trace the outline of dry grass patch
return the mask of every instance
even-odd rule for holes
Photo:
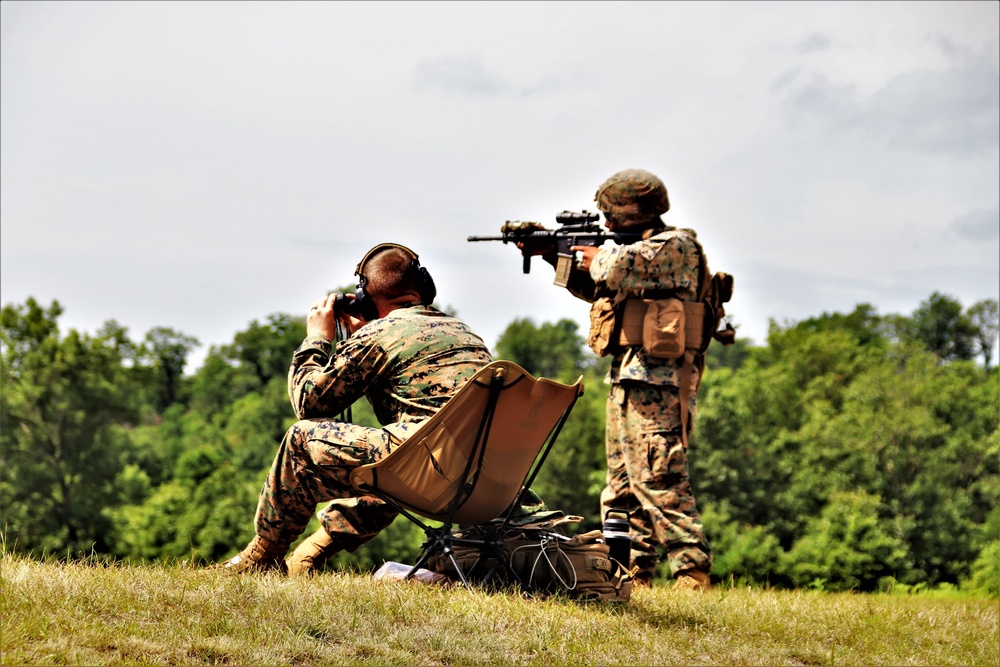
[[[836,664],[857,665],[1000,665],[999,602],[966,598],[941,599],[922,596],[861,595],[718,588],[706,594],[674,594],[660,588],[638,590],[628,605],[582,604],[559,598],[541,600],[508,593],[488,593],[372,579],[368,575],[326,574],[310,579],[289,579],[272,575],[238,576],[180,566],[105,566],[101,564],[43,564],[6,555],[0,559],[1,650],[3,664],[381,664],[432,665],[455,664],[556,665],[715,664],[768,665]]]

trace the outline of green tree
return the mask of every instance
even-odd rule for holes
[[[73,552],[106,551],[109,522],[104,509],[115,500],[114,482],[122,467],[128,440],[121,426],[135,422],[141,409],[133,397],[142,393],[130,386],[121,361],[134,350],[121,327],[110,321],[95,338],[72,330],[61,337],[57,321],[63,310],[56,300],[46,309],[30,297],[23,306],[7,305],[0,312],[0,341],[3,356],[1,418],[4,427],[0,436],[0,497],[7,542],[22,551]]]
[[[216,560],[232,554],[252,538],[254,513],[259,492],[284,432],[296,421],[286,393],[287,371],[293,353],[305,335],[304,320],[276,313],[263,325],[254,320],[247,330],[236,333],[233,344],[212,348],[204,363],[189,379],[189,405],[174,404],[153,423],[144,425],[133,431],[134,452],[132,461],[139,469],[129,468],[118,481],[123,493],[132,501],[115,513],[114,551],[122,556],[148,559],[191,556]],[[353,422],[369,426],[378,426],[367,400],[362,399],[352,409]],[[367,544],[361,557],[378,559]]]
[[[293,353],[305,337],[305,318],[278,313],[268,316],[266,324],[253,320],[247,329],[236,334],[232,344],[212,347],[202,365],[190,380],[191,405],[196,410],[205,414],[222,412],[236,399],[253,392],[259,392],[273,380],[278,379],[283,383],[287,375]]]
[[[554,379],[566,379],[581,372],[587,361],[583,349],[585,342],[579,333],[577,324],[573,320],[563,319],[556,323],[544,323],[537,327],[531,319],[515,319],[504,331],[499,338],[496,347],[496,358],[513,361],[536,377],[546,377]]]
[[[144,460],[145,470],[160,483],[151,492],[115,513],[115,552],[122,556],[150,559],[169,557],[185,557],[194,553],[201,557],[216,560],[232,554],[252,538],[254,513],[259,493],[282,436],[295,420],[285,394],[285,378],[272,378],[262,391],[244,394],[216,413],[206,415],[193,408],[167,411],[160,423],[139,429],[135,440],[140,450],[147,443],[155,442],[162,458]]]
[[[967,315],[975,331],[974,337],[978,348],[978,354],[983,357],[985,369],[990,369],[994,347],[1000,334],[1000,304],[996,299],[980,300],[968,309]]]
[[[967,582],[965,588],[996,598],[1000,597],[1000,539],[996,539],[985,546],[973,564],[972,573]]]
[[[856,306],[854,311],[848,314],[834,313],[824,313],[820,316],[807,319],[795,324],[794,328],[801,331],[821,332],[826,331],[844,331],[850,334],[858,345],[883,344],[886,340],[884,318],[880,316],[873,305],[865,303]]]
[[[820,516],[810,520],[804,534],[782,560],[781,567],[786,570],[793,583],[801,587],[812,586],[835,591],[861,589],[872,590],[880,579],[898,572],[906,556],[906,548],[880,517],[880,498],[861,492],[842,491],[833,494]]]
[[[974,342],[976,331],[968,316],[963,311],[959,301],[935,291],[928,300],[921,303],[911,316],[911,332],[914,339],[923,343],[926,348],[944,360],[971,360],[975,355]]]
[[[963,581],[963,589],[970,590],[996,598],[1000,597],[1000,507],[995,507],[982,527],[981,540],[981,546],[979,553],[970,570],[969,576]],[[1000,438],[997,438],[995,444],[1000,445]],[[1000,447],[994,447],[996,452]]]
[[[979,535],[989,510],[1000,501],[996,448],[998,376],[995,371],[986,376],[972,362],[953,360],[943,365],[935,354],[891,332],[906,330],[901,319],[875,318],[868,310],[854,313],[865,317],[827,315],[783,328],[772,326],[767,347],[752,350],[748,361],[736,370],[725,368],[707,373],[698,405],[698,425],[691,442],[692,479],[721,568],[736,578],[762,577],[761,564],[773,558],[773,537],[786,555],[766,578],[773,583],[800,585],[822,580],[826,586],[873,589],[882,575],[910,584],[962,581],[982,547]],[[893,546],[886,554],[852,547],[828,561],[815,560],[834,531],[836,512],[849,512],[877,521],[883,533],[878,539]],[[894,570],[880,575],[869,559],[890,558]],[[849,500],[851,494],[865,494],[867,500]],[[757,535],[754,540],[741,540],[741,534]]]
[[[305,337],[304,317],[277,313],[269,316],[265,325],[253,320],[247,329],[236,334],[233,342],[224,352],[232,360],[242,364],[253,372],[259,382],[259,386],[264,386],[271,378],[287,376],[292,354]]]
[[[750,355],[752,346],[747,340],[738,337],[732,345],[724,346],[716,342],[711,343],[705,355],[705,367],[709,370],[725,368],[738,369],[746,362]]]
[[[142,353],[149,359],[149,366],[159,388],[156,401],[156,409],[161,412],[179,400],[182,387],[183,374],[189,354],[200,344],[197,339],[167,327],[158,327],[147,332]]]

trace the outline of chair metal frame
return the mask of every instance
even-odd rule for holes
[[[435,527],[421,519],[422,513],[402,506],[401,502],[377,488],[377,477],[373,468],[373,479],[376,485],[358,484],[352,472],[352,482],[358,490],[376,496],[423,530],[427,539],[421,546],[421,554],[405,578],[409,579],[435,555],[440,554],[449,559],[464,586],[471,589],[469,578],[456,561],[454,554],[454,546],[474,547],[480,551],[480,561],[492,559],[494,564],[480,579],[481,583],[488,583],[501,568],[516,584],[524,584],[509,564],[504,548],[504,532],[541,469],[579,397],[583,392],[582,377],[573,385],[566,385],[543,378],[536,379],[513,362],[496,361],[486,366],[468,382],[482,384],[481,376],[488,370],[492,374],[488,384],[488,397],[465,468],[461,475],[454,498],[449,503],[442,527]],[[537,451],[519,490],[504,513],[464,527],[462,535],[454,532],[455,514],[472,495],[489,445],[494,420],[506,418],[497,414],[497,406],[502,392],[527,378],[534,382],[549,382],[566,389],[576,388],[575,394]],[[514,368],[522,374],[508,384],[504,384],[507,368]],[[467,535],[470,530],[476,534],[473,538]],[[419,429],[411,438],[420,437]],[[489,528],[485,527],[486,522],[493,525]],[[448,410],[447,403],[441,410]]]

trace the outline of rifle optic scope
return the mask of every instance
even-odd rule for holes
[[[556,221],[560,224],[565,225],[570,224],[591,223],[599,221],[601,215],[597,213],[591,213],[585,210],[578,212],[565,210],[556,216]]]

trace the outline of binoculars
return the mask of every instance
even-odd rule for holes
[[[358,298],[350,299],[344,294],[336,294],[334,302],[335,313],[343,313],[358,318],[364,318],[359,307]]]

